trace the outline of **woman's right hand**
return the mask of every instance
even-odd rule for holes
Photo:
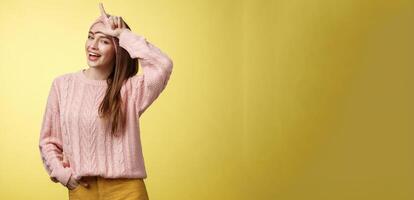
[[[88,183],[83,181],[82,178],[78,181],[73,178],[73,176],[71,176],[66,186],[69,190],[73,190],[74,189],[81,184],[85,187],[87,188],[89,187]],[[64,152],[63,154],[63,165],[66,169],[66,167],[70,167],[70,164]]]
[[[71,176],[66,187],[70,190],[72,190],[76,188],[81,185],[82,185],[87,188],[89,187],[89,184],[88,183],[83,181],[82,179],[82,177],[79,181],[74,179],[73,176]]]

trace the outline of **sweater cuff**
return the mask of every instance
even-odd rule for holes
[[[72,174],[72,172],[71,168],[67,167],[65,168],[59,168],[53,171],[51,175],[51,179],[58,179],[56,180],[62,184],[62,185],[67,186],[67,184]]]
[[[150,50],[146,38],[140,35],[134,33],[130,30],[129,29],[125,29],[120,33],[119,38],[119,45],[126,50],[129,54],[131,58],[144,58],[149,56],[150,54]]]

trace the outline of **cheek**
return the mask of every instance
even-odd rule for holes
[[[102,48],[102,52],[105,56],[106,57],[112,57],[114,54],[115,50],[113,46],[111,45],[106,45]]]
[[[92,47],[92,41],[88,41],[88,39],[85,43],[85,47],[86,51],[91,45]]]

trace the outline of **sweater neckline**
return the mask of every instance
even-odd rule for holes
[[[78,71],[78,76],[80,79],[82,81],[88,84],[100,86],[103,86],[107,85],[107,81],[106,79],[100,80],[94,79],[90,79],[87,77],[86,76],[84,72],[87,69],[82,69]]]

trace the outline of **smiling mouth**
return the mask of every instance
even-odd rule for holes
[[[92,61],[95,61],[99,59],[100,56],[101,58],[101,55],[93,53],[88,53],[88,59]]]

